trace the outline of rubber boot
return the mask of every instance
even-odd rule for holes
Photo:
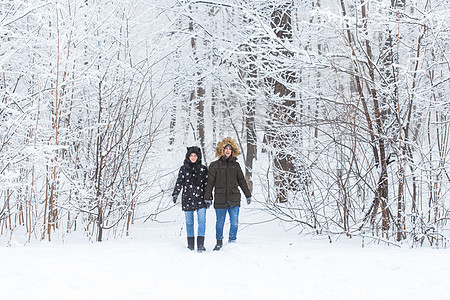
[[[217,242],[215,248],[212,250],[217,251],[218,251],[222,248],[223,242],[222,244],[222,240],[217,240]]]
[[[206,248],[204,246],[204,241],[205,237],[203,236],[198,236],[197,239],[197,248],[198,252],[202,252],[206,251]]]
[[[187,237],[188,245],[188,249],[192,251],[193,249],[194,251],[194,246],[195,238],[193,237]]]

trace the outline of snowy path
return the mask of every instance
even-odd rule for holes
[[[85,241],[50,244],[43,242],[35,242],[25,247],[16,245],[10,248],[6,247],[3,239],[0,250],[0,263],[2,270],[0,277],[1,299],[450,299],[449,279],[450,269],[450,250],[422,249],[402,249],[379,245],[371,245],[361,248],[360,242],[343,240],[331,244],[327,241],[296,236],[292,233],[285,233],[275,224],[252,226],[240,230],[237,244],[226,244],[220,253],[211,251],[214,245],[212,224],[208,225],[206,253],[189,252],[185,247],[185,237],[179,235],[181,222],[168,224],[151,223],[137,230],[132,239],[115,240],[92,244]]]

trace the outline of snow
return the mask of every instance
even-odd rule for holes
[[[221,251],[213,251],[215,217],[213,208],[207,211],[206,253],[187,250],[183,215],[178,204],[156,222],[151,221],[134,225],[131,236],[98,243],[88,242],[86,237],[66,236],[64,242],[32,242],[24,246],[17,233],[11,247],[6,247],[6,238],[1,238],[0,261],[2,269],[0,281],[2,299],[450,299],[447,276],[450,272],[450,254],[448,249],[432,249],[427,247],[411,249],[406,246],[402,248],[372,243],[363,245],[360,239],[341,238],[330,241],[322,236],[298,235],[298,229],[286,230],[277,221],[254,224],[268,218],[245,203],[241,209],[240,220],[241,224],[237,242],[232,244],[225,243]]]

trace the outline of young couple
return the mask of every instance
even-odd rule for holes
[[[228,211],[230,221],[229,242],[235,242],[237,237],[240,202],[240,193],[238,186],[241,188],[245,195],[248,204],[251,204],[251,194],[241,168],[237,160],[239,149],[236,142],[230,138],[226,138],[217,144],[216,155],[219,159],[211,163],[208,171],[206,167],[201,164],[201,152],[199,147],[188,147],[186,156],[183,166],[181,166],[173,193],[173,202],[176,203],[178,195],[183,188],[182,203],[182,209],[185,213],[188,248],[194,251],[194,211],[196,211],[198,220],[197,241],[197,250],[200,252],[206,251],[204,245],[206,221],[206,209],[209,208],[213,201],[212,192],[214,187],[214,207],[216,215],[216,238],[217,242],[214,250],[220,250],[223,244],[223,232],[226,215]]]

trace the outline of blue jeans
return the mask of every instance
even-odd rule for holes
[[[235,206],[237,207],[229,207],[226,209],[215,209],[216,215],[216,239],[219,240],[223,240],[223,232],[226,215],[227,211],[228,212],[230,219],[229,241],[235,241],[237,237],[239,212],[240,206]]]
[[[201,208],[197,210],[198,227],[197,234],[199,236],[205,236],[206,220],[206,208]],[[185,211],[186,229],[187,233],[187,237],[194,237],[194,211]]]

